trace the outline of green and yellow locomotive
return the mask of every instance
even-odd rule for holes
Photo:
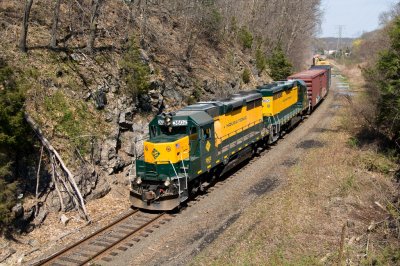
[[[132,182],[130,197],[134,207],[153,210],[172,210],[188,199],[190,195],[205,188],[217,178],[240,163],[252,157],[257,150],[278,139],[281,133],[291,127],[307,113],[309,106],[307,94],[307,87],[303,81],[295,80],[272,83],[261,87],[253,91],[244,91],[232,95],[227,99],[219,101],[202,102],[188,106],[174,113],[164,113],[155,117],[149,124],[150,139],[144,143],[144,154],[136,160],[136,177]]]

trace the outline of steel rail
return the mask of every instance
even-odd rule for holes
[[[161,217],[165,215],[165,213],[160,213],[149,221],[139,227],[120,239],[116,241],[108,247],[106,247],[101,251],[100,251],[92,256],[83,261],[81,265],[83,265],[91,261],[96,258],[100,257],[101,256],[120,243],[131,236],[145,228],[149,225],[156,221]]]
[[[52,261],[76,247],[90,240],[108,229],[125,220],[130,217],[134,214],[138,212],[138,210],[133,210],[128,213],[122,217],[118,219],[117,219],[111,223],[86,237],[63,249],[57,252],[46,258],[39,260],[32,264],[33,266],[37,266],[46,264]]]

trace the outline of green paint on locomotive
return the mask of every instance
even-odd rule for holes
[[[259,141],[268,139],[272,125],[285,124],[308,108],[307,86],[301,81],[288,81],[275,83],[260,87],[255,91],[239,92],[222,101],[201,102],[184,108],[174,113],[157,115],[149,124],[150,139],[144,143],[144,155],[136,160],[136,178],[132,183],[131,197],[134,206],[152,209],[170,209],[186,199],[192,187],[200,186],[206,177],[221,173],[227,169],[229,165],[239,157],[249,158],[257,146]],[[295,102],[282,101],[280,112],[272,115],[263,114],[267,106],[262,101],[268,97],[272,100],[284,92],[288,100],[294,101],[292,91],[297,91]],[[165,199],[173,203],[164,205],[160,202]],[[157,200],[159,205],[150,205]]]

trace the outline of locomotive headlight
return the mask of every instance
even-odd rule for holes
[[[137,177],[136,180],[135,180],[138,185],[139,185],[143,182],[142,181],[140,177]]]
[[[167,188],[170,184],[170,180],[168,178],[164,183],[164,184]]]

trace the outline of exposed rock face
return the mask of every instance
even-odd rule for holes
[[[43,210],[41,211],[40,211],[38,215],[35,218],[33,222],[33,223],[35,226],[36,227],[40,226],[46,218],[48,214],[48,211],[47,210]]]
[[[23,216],[24,212],[24,209],[21,203],[16,204],[12,209],[13,214],[14,213],[15,218],[19,218]]]
[[[100,110],[104,108],[107,103],[106,92],[107,92],[104,87],[99,87],[97,91],[93,94],[93,97],[96,108]]]
[[[46,207],[49,211],[56,212],[61,211],[61,204],[59,194],[54,190],[49,194],[48,199],[46,202]],[[73,210],[75,206],[73,200],[67,191],[60,191],[62,201],[65,209],[63,210],[66,211]]]

